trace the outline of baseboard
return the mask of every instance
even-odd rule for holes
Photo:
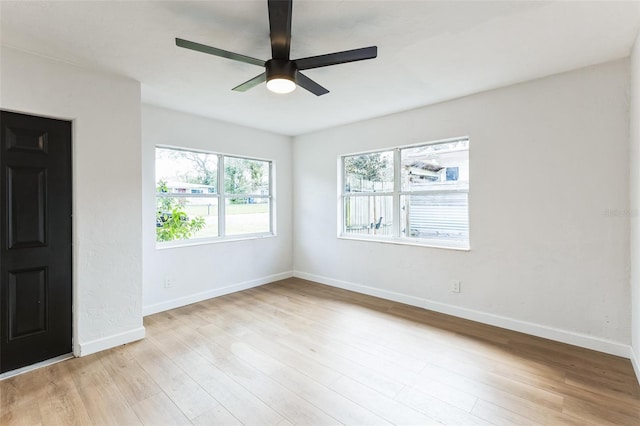
[[[640,385],[640,356],[638,356],[638,353],[635,348],[631,347],[630,350],[630,359],[637,379]]]
[[[85,356],[121,345],[139,340],[145,337],[145,327],[140,327],[135,329],[102,338],[93,340],[85,343],[78,343],[78,352],[74,354],[77,356]]]
[[[285,272],[238,283],[223,287],[205,291],[151,305],[143,306],[143,316],[146,316],[195,303],[205,300],[248,289],[273,282],[292,277],[294,273],[290,271]]]
[[[633,359],[631,347],[624,344],[584,334],[519,320],[485,312],[470,309],[395,292],[376,288],[299,271],[294,271],[293,276],[299,278],[344,289],[406,304],[482,323],[556,341],[618,356]],[[640,365],[634,365],[638,374]]]

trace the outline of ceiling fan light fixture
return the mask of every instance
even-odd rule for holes
[[[296,76],[297,70],[295,64],[290,60],[283,60],[271,59],[265,63],[266,72],[267,88],[274,93],[286,94],[292,92],[296,87]]]
[[[283,78],[273,78],[266,83],[268,89],[272,92],[280,94],[284,94],[292,92],[296,88],[296,84],[291,80],[287,78]]]

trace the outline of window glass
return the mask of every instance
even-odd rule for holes
[[[351,235],[392,235],[393,231],[393,196],[352,196],[344,198],[345,208],[345,233]]]
[[[265,161],[234,157],[224,157],[225,205],[225,219],[226,235],[239,235],[265,233],[271,232],[270,210],[270,163]]]
[[[442,187],[468,183],[468,139],[454,142],[429,145],[401,149],[402,191],[417,191],[435,189]]]
[[[213,194],[217,193],[217,183],[218,155],[209,153],[163,148],[156,148],[156,184],[163,180],[167,185],[170,193],[206,193]]]
[[[216,196],[217,190],[217,155],[213,154],[162,148],[156,148],[156,241],[161,242],[218,236],[218,200]]]
[[[269,162],[235,157],[224,157],[224,170],[225,194],[246,194],[269,195]]]
[[[259,198],[246,197],[242,198],[226,199],[225,214],[226,235],[236,235],[266,233],[270,232],[270,200],[267,198]]]
[[[469,239],[467,193],[446,192],[423,195],[409,195],[401,197],[401,230],[402,236],[414,238],[421,238],[433,240],[443,240],[455,242],[465,242]]]
[[[393,191],[394,176],[393,175],[393,151],[387,151],[385,152],[380,152],[344,157],[344,176],[345,192],[380,192]]]

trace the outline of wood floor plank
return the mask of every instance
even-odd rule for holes
[[[67,390],[58,389],[50,387],[46,398],[39,401],[39,406],[42,419],[45,419],[45,424],[56,425],[86,425],[91,423],[90,417],[85,407],[81,397],[76,388],[72,388]]]
[[[396,396],[396,400],[419,411],[443,424],[452,425],[467,425],[490,426],[491,423],[466,411],[456,407],[441,400],[422,393],[412,388],[407,387]]]
[[[135,352],[140,364],[145,371],[154,378],[154,380],[162,390],[182,411],[186,417],[190,419],[198,417],[209,409],[215,402],[202,386],[186,374],[175,362],[160,351],[154,343],[154,338],[151,338],[143,342],[138,342],[128,347],[137,352]]]
[[[451,386],[445,382],[419,376],[416,380],[412,388],[424,394],[441,400],[449,404],[466,411],[470,413],[478,399],[475,395],[456,388]]]
[[[128,401],[142,401],[162,391],[161,389],[152,378],[138,363],[135,358],[125,346],[122,346],[100,353],[99,358],[105,369],[114,380],[121,392]]]
[[[278,425],[336,424],[355,425],[598,425],[640,425],[640,388],[629,360],[601,353],[302,280],[293,278],[145,317],[147,339],[82,358],[74,359],[0,381],[0,424],[51,425],[55,424],[118,425],[153,424]]]
[[[600,425],[622,425],[637,426],[640,422],[640,417],[632,415],[598,404],[571,397],[567,397],[563,406],[563,412],[588,422]]]
[[[196,418],[192,420],[192,424],[197,425],[236,426],[241,426],[243,423],[234,416],[219,403]]]
[[[365,385],[345,376],[330,385],[331,389],[357,403],[390,422],[397,425],[441,425],[435,419],[374,390]]]
[[[78,397],[74,382],[61,362],[40,369],[38,374],[25,374],[13,377],[0,382],[0,424],[45,424],[81,424],[89,419]]]
[[[117,425],[138,425],[142,424],[131,407],[123,397],[115,383],[111,381],[101,384],[89,384],[78,390],[84,406],[91,420],[92,425],[102,425],[106,426]]]
[[[529,419],[516,413],[491,403],[479,399],[472,409],[472,414],[478,417],[486,420],[493,424],[500,426],[509,426],[513,425],[526,426],[539,426],[542,424]]]
[[[38,403],[32,400],[28,401],[12,403],[10,407],[8,406],[2,405],[2,410],[0,410],[0,425],[7,426],[35,426],[43,424],[41,414],[40,408]]]
[[[132,407],[136,414],[143,424],[148,425],[193,425],[182,412],[164,392],[159,392],[141,401],[136,402]]]
[[[106,370],[101,362],[98,354],[94,354],[85,357],[75,358],[61,364],[66,367],[78,388],[95,387],[105,386],[113,383],[113,379]]]

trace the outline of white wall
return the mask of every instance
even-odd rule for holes
[[[376,119],[297,137],[294,143],[294,275],[338,286],[628,357],[630,341],[629,236],[627,213],[629,208],[629,120],[628,107],[629,61],[621,60],[386,117]],[[470,252],[337,239],[337,157],[342,154],[461,136],[470,135]],[[454,279],[462,281],[461,294],[449,293],[449,282]]]
[[[0,106],[4,109],[44,116],[73,120],[73,211],[74,351],[76,355],[84,355],[144,337],[144,330],[142,326],[141,211],[140,139],[141,123],[140,85],[135,81],[83,69],[60,62],[2,47],[0,71]]]
[[[144,207],[143,250],[144,311],[145,315],[289,277],[292,273],[292,215],[291,138],[143,104],[143,203]],[[154,150],[156,145],[176,146],[273,160],[275,165],[276,237],[159,249],[155,248],[155,191]],[[164,288],[165,277],[173,280],[172,288]]]
[[[630,145],[631,149],[630,162],[631,174],[630,178],[631,192],[630,220],[631,230],[631,280],[632,312],[632,343],[633,353],[631,358],[637,376],[640,382],[640,94],[640,33],[636,40],[631,57],[630,126]]]

